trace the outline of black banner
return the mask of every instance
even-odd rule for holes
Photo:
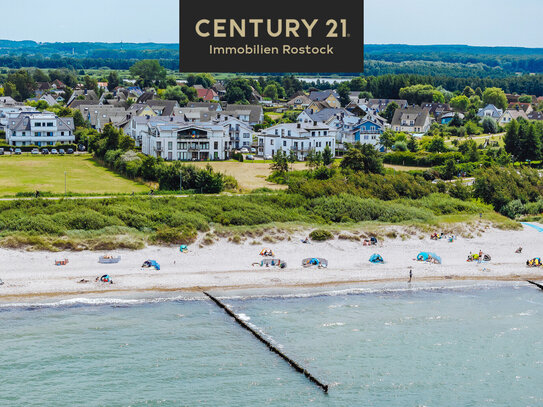
[[[204,2],[193,0],[180,0],[180,72],[361,72],[363,68],[363,0],[343,0],[336,2],[277,0],[266,2],[243,0],[208,0]]]

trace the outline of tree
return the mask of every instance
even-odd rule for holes
[[[343,107],[347,106],[350,102],[350,96],[349,98],[350,93],[350,89],[347,83],[343,82],[338,86],[337,91],[342,108]]]
[[[240,78],[236,78],[227,82],[226,87],[226,99],[228,103],[247,103],[250,99],[252,94],[252,90],[246,79]]]
[[[407,147],[410,152],[417,152],[419,149],[418,142],[414,136],[410,136],[407,142]]]
[[[458,171],[456,164],[454,160],[455,159],[448,159],[445,163],[445,165],[441,175],[444,180],[450,180],[454,178],[457,175]]]
[[[427,152],[445,152],[449,151],[445,144],[444,141],[443,137],[438,136],[434,136],[426,148]]]
[[[50,77],[43,71],[39,69],[35,69],[32,74],[33,78],[36,82],[48,82],[50,81]]]
[[[119,148],[120,136],[121,131],[117,129],[109,122],[104,128],[102,134],[102,138],[106,139],[106,150],[116,150]]]
[[[391,123],[394,116],[395,112],[399,107],[399,106],[396,102],[392,102],[388,104],[382,116],[384,118],[389,122],[387,123]]]
[[[144,87],[150,86],[160,81],[165,79],[167,73],[165,68],[161,66],[158,60],[140,60],[130,67],[130,72],[134,77],[138,77],[142,82]]]
[[[498,126],[496,121],[491,117],[485,117],[482,121],[482,123],[483,131],[488,134],[496,134],[498,131]]]
[[[379,174],[383,173],[383,166],[382,159],[378,151],[370,144],[362,144],[358,142],[353,145],[348,145],[348,149],[340,165],[341,168],[351,170],[357,172],[374,173]]]
[[[333,161],[333,157],[331,148],[327,145],[326,145],[322,155],[323,163],[326,166],[331,165]]]
[[[466,86],[461,94],[469,98],[475,95],[475,91],[469,86]]]
[[[369,99],[373,98],[373,94],[371,92],[367,91],[361,91],[358,97],[361,99]]]
[[[23,101],[29,98],[34,96],[34,91],[36,87],[36,83],[30,74],[25,70],[20,70],[16,72],[8,75],[6,81],[6,85],[9,83],[11,86],[5,86],[4,91],[7,96],[11,96],[18,101]],[[13,93],[13,87],[16,90]]]
[[[108,76],[108,89],[109,91],[113,91],[114,89],[120,85],[121,81],[117,71],[111,71]]]
[[[449,126],[454,127],[458,127],[462,126],[463,123],[462,120],[458,114],[455,114],[453,117],[453,118],[449,124]]]
[[[263,92],[262,96],[269,98],[273,101],[277,100],[278,98],[278,90],[276,85],[274,84],[270,84],[266,86]]]
[[[538,132],[536,126],[532,123],[527,122],[523,121],[520,126],[519,133],[521,148],[522,153],[521,154],[523,160],[528,160],[532,161],[539,160],[543,157],[541,151],[542,145],[541,136]]]
[[[289,163],[287,155],[282,149],[281,149],[276,152],[276,153],[273,158],[273,161],[270,167],[271,170],[282,174],[288,172],[288,165]]]
[[[491,87],[485,89],[482,99],[485,104],[492,104],[499,109],[505,110],[508,105],[507,98],[505,92],[500,88]]]
[[[415,104],[430,103],[434,102],[439,103],[444,103],[444,96],[431,85],[418,84],[411,86],[405,87],[400,89],[399,94],[399,98],[407,100],[409,104]]]
[[[97,80],[87,75],[87,76],[84,77],[84,83],[85,89],[89,90],[93,90],[96,92],[98,89]]]
[[[518,120],[513,120],[508,124],[504,140],[505,148],[506,152],[516,157],[514,159],[518,159],[520,154],[519,125]]]
[[[462,95],[452,98],[449,103],[451,107],[456,110],[461,112],[465,112],[468,108],[470,104],[470,100],[467,96],[463,95]]]
[[[81,127],[86,127],[86,123],[80,110],[75,110],[73,114],[74,125],[76,128]]]
[[[181,87],[177,86],[168,86],[165,90],[162,95],[162,98],[168,100],[175,100],[182,106],[186,105],[188,101],[188,97],[187,96],[183,91]]]
[[[362,91],[366,88],[367,84],[367,83],[366,79],[359,77],[355,78],[350,81],[349,86],[350,90],[354,92],[358,91]]]
[[[394,145],[396,137],[395,133],[391,130],[386,129],[380,136],[380,144],[386,149],[390,149]]]

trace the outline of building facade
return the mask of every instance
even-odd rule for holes
[[[334,157],[336,153],[336,130],[326,124],[312,123],[308,124],[302,123],[286,123],[277,125],[264,130],[258,134],[258,154],[265,157],[269,156],[273,157],[280,149],[288,154],[292,151],[296,154],[298,160],[305,160],[310,151],[323,152],[327,145],[330,148]]]
[[[175,160],[186,161],[223,160],[227,158],[230,147],[230,137],[221,125],[202,123],[167,123],[149,122],[147,128],[142,137],[142,152],[147,155],[162,158],[169,161]]]
[[[75,142],[73,117],[61,118],[50,112],[24,112],[15,117],[9,119],[8,125],[6,131],[6,139],[9,144],[15,146],[35,145],[40,147],[47,146],[53,146],[58,143],[63,144]]]

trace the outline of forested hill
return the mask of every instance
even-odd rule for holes
[[[388,74],[419,74],[437,76],[495,78],[506,77],[516,74],[543,73],[543,49],[512,47],[475,47],[459,45],[442,45],[420,46],[392,44],[388,45],[370,45],[365,45],[365,75]],[[142,59],[158,59],[162,65],[170,69],[178,69],[179,63],[178,44],[138,43],[39,43],[32,41],[16,41],[0,40],[0,67],[15,68],[23,67],[88,69],[93,68],[127,69],[136,61]]]

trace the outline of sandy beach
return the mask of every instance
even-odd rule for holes
[[[23,302],[33,298],[82,296],[100,293],[125,293],[179,291],[201,291],[205,289],[229,289],[320,286],[351,283],[407,281],[412,266],[413,281],[446,280],[491,280],[514,281],[543,278],[543,270],[525,266],[526,260],[543,255],[543,233],[525,225],[522,231],[507,231],[491,229],[471,239],[459,237],[452,243],[444,239],[436,241],[415,236],[409,239],[387,239],[372,247],[363,246],[362,242],[336,239],[329,242],[305,244],[300,241],[306,234],[291,235],[291,240],[270,244],[255,245],[248,241],[238,244],[222,239],[210,246],[190,245],[188,253],[181,253],[178,247],[148,247],[139,251],[117,251],[110,253],[122,257],[118,264],[98,264],[98,258],[104,252],[32,252],[0,249],[1,264],[0,277],[4,282],[0,287],[0,302]],[[275,257],[287,262],[286,269],[251,265],[264,259],[259,254],[263,247],[270,247],[275,253]],[[434,252],[443,258],[443,264],[430,264],[413,261],[420,251]],[[301,261],[309,257],[327,258],[329,268],[303,268]],[[490,263],[467,263],[467,256],[480,250],[493,256]],[[148,259],[155,259],[160,265],[162,270],[142,269],[141,264]],[[373,253],[382,254],[386,264],[371,264],[368,260]],[[95,278],[108,273],[115,284],[95,282]],[[55,260],[69,259],[66,266],[55,266]],[[514,254],[519,245],[524,248],[522,254]]]

